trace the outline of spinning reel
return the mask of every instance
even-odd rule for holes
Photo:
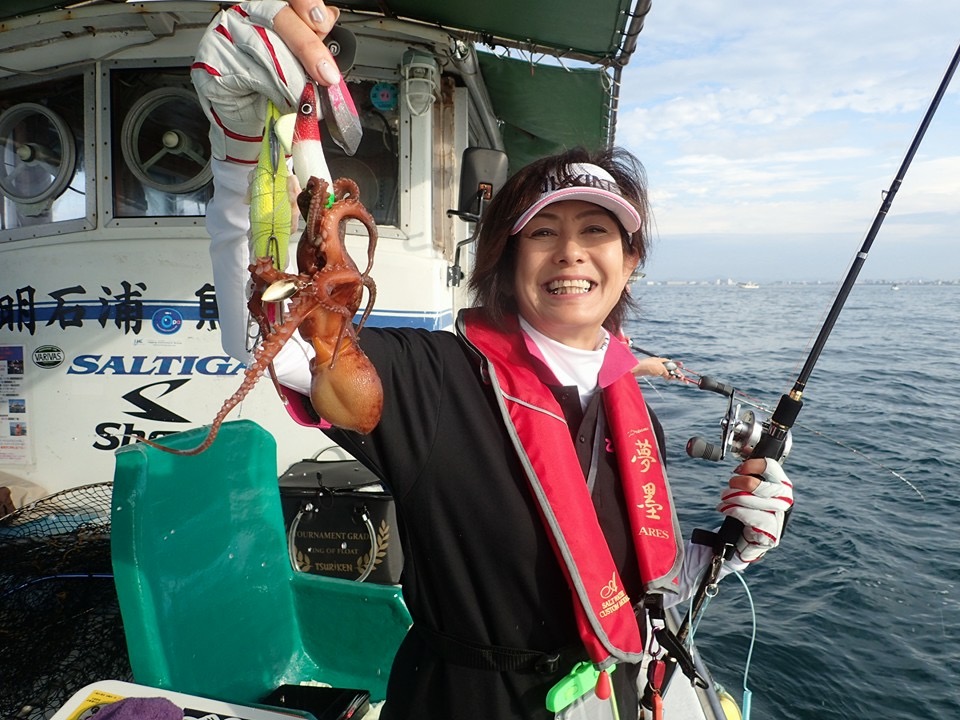
[[[724,459],[729,450],[745,459],[750,458],[757,446],[764,431],[769,428],[769,420],[761,419],[753,410],[746,410],[741,414],[742,404],[733,404],[736,391],[733,386],[718,382],[702,375],[698,383],[698,388],[724,395],[728,398],[727,410],[720,423],[722,432],[720,445],[711,443],[701,437],[693,437],[687,442],[686,451],[690,457],[709,460],[715,462]],[[777,459],[782,462],[788,456],[792,446],[792,435],[788,430],[782,451]]]

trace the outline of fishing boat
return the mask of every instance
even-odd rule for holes
[[[297,479],[343,470],[349,487],[359,469],[321,434],[293,426],[268,381],[248,395],[212,450],[186,465],[134,441],[168,436],[188,447],[239,383],[243,368],[220,347],[216,290],[212,282],[203,214],[213,194],[208,124],[190,80],[189,70],[202,33],[223,6],[217,3],[8,0],[0,10],[0,337],[0,481],[13,510],[0,524],[5,563],[23,548],[50,550],[45,566],[0,564],[0,593],[24,623],[31,619],[60,638],[30,667],[35,639],[7,648],[0,677],[17,679],[1,715],[74,719],[122,696],[163,695],[209,713],[256,719],[269,689],[288,688],[268,701],[281,706],[303,683],[357,689],[350,712],[376,717],[395,648],[410,624],[395,583],[332,573],[296,543],[303,509],[286,503],[304,489]],[[584,17],[570,0],[484,3],[344,0],[335,50],[363,126],[362,140],[353,155],[324,138],[331,173],[354,179],[379,228],[378,301],[368,324],[448,329],[467,299],[462,279],[470,271],[472,233],[480,209],[508,172],[541,155],[572,145],[601,146],[614,141],[621,70],[636,50],[649,0],[601,0]],[[103,651],[104,626],[86,637],[69,632],[108,604],[103,598],[52,624],[48,598],[24,594],[48,587],[61,599],[98,580],[116,588],[124,629],[121,646]],[[738,718],[737,707],[710,682],[703,688],[676,680],[666,696],[668,718]],[[84,678],[76,670],[78,653],[123,654],[130,668]],[[385,551],[384,524],[354,533],[372,568]],[[105,553],[78,562],[77,543]],[[54,707],[43,687],[59,686]]]

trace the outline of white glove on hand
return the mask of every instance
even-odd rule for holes
[[[215,159],[246,163],[248,171],[256,163],[264,127],[267,97],[284,113],[295,110],[307,78],[304,70],[297,59],[272,29],[274,16],[288,5],[280,0],[267,0],[259,3],[244,2],[221,11],[205,32],[198,48],[191,74],[201,104],[211,123],[210,132],[211,151]]]
[[[738,559],[745,563],[757,562],[769,549],[778,546],[782,533],[785,513],[793,504],[793,486],[778,462],[771,459],[751,459],[740,465],[735,472],[742,473],[731,480],[731,486],[724,491],[717,509],[724,514],[740,521],[744,527],[736,549]],[[743,488],[752,486],[757,479],[761,480],[752,491]],[[760,470],[759,462],[765,462],[765,467],[759,474],[755,470]]]

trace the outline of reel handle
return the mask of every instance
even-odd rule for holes
[[[732,397],[735,391],[733,386],[717,381],[710,377],[706,376],[701,376],[698,382],[698,387],[701,389],[706,390],[730,397]]]
[[[721,460],[723,455],[722,448],[709,442],[701,437],[697,436],[689,439],[686,446],[687,455],[693,458],[708,460],[714,462]]]
[[[723,459],[728,440],[728,430],[725,430],[720,445],[715,445],[700,437],[693,437],[688,440],[686,450],[688,456],[698,459],[704,459],[715,462]],[[717,393],[728,397],[728,406],[726,420],[728,429],[733,411],[733,397],[736,390],[733,386],[717,381],[707,376],[701,376],[697,384],[700,389]]]

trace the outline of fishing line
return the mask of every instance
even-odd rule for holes
[[[710,599],[715,596],[712,594],[708,594],[704,602],[700,612],[697,617],[693,616],[693,605],[688,606],[688,611],[687,615],[691,630],[688,639],[688,643],[692,644],[700,623],[706,614],[706,611],[710,603]]]
[[[794,427],[802,429],[822,439],[845,449],[873,465],[889,473],[906,485],[925,502],[925,495],[917,486],[899,472],[874,459],[855,447],[836,439],[817,429],[795,422]],[[746,405],[771,415],[773,410],[758,399],[741,390],[734,388],[735,395]],[[698,386],[697,381],[691,378],[704,378],[704,374],[689,368],[681,362],[677,361],[679,368],[689,376],[673,376],[674,379],[681,380],[684,384]],[[662,356],[631,344],[631,349],[650,357],[660,357]],[[660,399],[665,399],[663,395],[648,377],[644,377],[645,384],[655,391]]]
[[[652,382],[649,377],[645,377],[641,378],[638,378],[638,380],[642,379],[647,386],[654,391],[661,400],[665,400],[664,396],[656,386]]]
[[[741,572],[735,571],[731,574],[736,576],[744,588],[750,609],[751,627],[751,632],[746,659],[744,665],[742,678],[742,701],[741,716],[742,720],[749,720],[750,716],[752,700],[752,692],[748,685],[748,679],[757,637],[757,617],[756,608],[748,585]],[[706,615],[711,599],[716,593],[708,593],[697,617],[692,617],[693,605],[689,606],[687,611],[690,630],[687,640],[687,645],[692,644],[700,623]]]
[[[743,694],[741,711],[743,720],[749,720],[751,712],[752,696],[752,692],[748,686],[748,678],[753,652],[755,647],[757,631],[757,620],[756,611],[753,599],[747,583],[743,577],[741,572],[736,571],[732,574],[736,576],[743,586],[750,606],[751,614],[751,622],[752,628],[750,642],[743,672]]]
[[[925,497],[920,489],[900,473],[872,458],[860,450],[852,446],[827,435],[821,431],[795,421],[794,427],[799,428],[811,433],[820,438],[835,444],[857,455],[872,464],[888,472],[908,486],[925,502]],[[772,413],[772,409],[766,406],[757,400],[739,390],[735,390],[736,394],[741,397],[743,403],[767,413]],[[690,374],[696,374],[693,370]]]
[[[795,421],[794,427],[800,428],[849,451],[877,467],[882,469],[891,474],[905,484],[911,489],[925,502],[925,497],[920,489],[900,473],[870,457],[858,449],[833,438],[820,431]],[[760,404],[754,403],[748,400],[744,400],[745,403],[770,414],[770,409]]]
[[[960,47],[959,45],[925,114],[891,185],[882,195],[882,202],[862,244],[853,261],[824,323],[789,396],[797,405],[812,371],[833,328],[846,300],[867,257],[874,241],[924,136],[960,62]],[[798,406],[793,413],[785,408],[778,407],[778,411],[788,419],[800,411]],[[776,433],[769,433],[775,442]],[[782,406],[788,403],[782,402]]]

